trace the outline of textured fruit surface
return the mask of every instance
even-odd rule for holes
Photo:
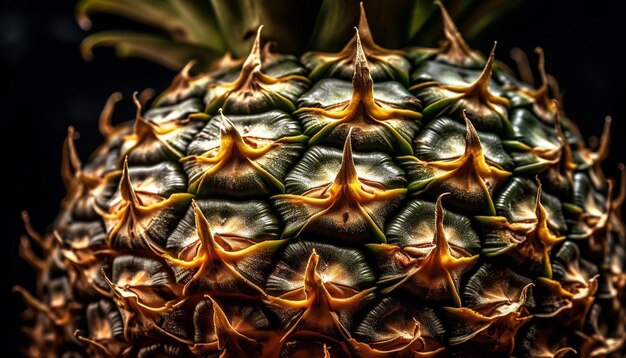
[[[540,50],[541,86],[537,89],[523,83],[494,61],[496,46],[486,58],[468,47],[442,7],[445,37],[440,48],[384,49],[374,42],[363,12],[354,36],[339,53],[308,52],[299,59],[271,52],[269,44],[262,45],[262,27],[246,60],[222,59],[211,72],[192,75],[193,63],[186,67],[146,111],[146,99],[136,94],[136,121],[113,126],[109,123],[119,94],[109,98],[100,120],[105,142],[84,166],[76,155],[73,128],[65,141],[63,175],[69,193],[51,233],[41,236],[27,226],[29,238],[22,241],[22,255],[38,269],[39,285],[36,296],[17,288],[31,308],[34,325],[26,331],[33,340],[26,353],[42,358],[66,354],[101,356],[340,357],[526,356],[544,357],[620,355],[626,334],[625,233],[620,214],[626,191],[626,176],[618,184],[604,178],[600,166],[608,150],[610,118],[597,149],[588,149],[576,127],[551,97]],[[31,240],[39,246],[40,256],[31,249]]]

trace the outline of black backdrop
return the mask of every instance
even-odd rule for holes
[[[2,0],[2,10],[0,14],[0,60],[2,93],[0,97],[0,141],[2,148],[0,158],[0,202],[2,207],[0,279],[1,291],[0,321],[10,330],[0,356],[18,356],[17,344],[23,339],[19,333],[19,312],[24,308],[20,299],[10,292],[10,286],[19,283],[31,289],[34,273],[18,256],[18,238],[23,232],[19,210],[26,209],[30,212],[35,228],[41,231],[53,220],[61,197],[64,193],[59,174],[62,144],[68,125],[74,125],[81,135],[77,145],[82,158],[86,158],[101,140],[97,130],[97,116],[108,95],[114,91],[121,91],[127,100],[118,105],[115,117],[118,121],[132,118],[134,109],[129,98],[132,91],[151,87],[159,91],[166,87],[174,74],[158,66],[139,59],[123,60],[115,58],[111,51],[98,51],[94,62],[85,63],[80,56],[78,46],[85,34],[78,28],[73,17],[74,1]],[[533,48],[541,45],[546,51],[548,72],[556,76],[565,90],[565,109],[578,123],[586,136],[600,134],[605,114],[614,116],[611,154],[604,166],[608,175],[617,176],[617,162],[626,161],[625,121],[626,65],[619,54],[624,48],[624,26],[611,0],[597,0],[582,7],[567,1],[529,0],[517,10],[470,44],[475,48],[488,53],[494,40],[498,40],[497,58],[509,63],[508,54],[511,47],[520,46],[534,61]],[[103,19],[95,25],[120,25],[109,19]]]

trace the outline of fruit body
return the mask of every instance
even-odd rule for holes
[[[363,13],[356,34],[339,54],[308,53],[300,58],[276,54],[261,45],[261,29],[246,61],[223,59],[210,73],[191,76],[187,67],[145,113],[143,99],[136,97],[136,121],[113,127],[108,123],[116,97],[107,102],[101,126],[106,142],[83,167],[75,154],[73,129],[65,144],[64,178],[69,192],[52,232],[43,238],[31,232],[45,256],[36,258],[25,239],[21,252],[39,269],[39,299],[18,288],[36,313],[30,355],[51,357],[66,351],[99,356],[165,356],[362,357],[499,356],[562,356],[575,352],[582,356],[618,355],[625,337],[624,228],[618,214],[625,195],[624,183],[614,199],[613,182],[604,180],[599,166],[608,146],[608,128],[597,153],[587,149],[575,126],[548,97],[547,81],[535,90],[494,65],[494,51],[486,58],[468,48],[443,10],[446,40],[440,49],[387,50],[375,44]]]

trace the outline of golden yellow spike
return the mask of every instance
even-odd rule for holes
[[[70,196],[74,190],[77,184],[76,178],[79,174],[81,170],[81,163],[76,152],[74,141],[76,134],[74,129],[71,125],[68,129],[68,134],[64,142],[61,169],[61,175],[65,188]]]
[[[534,103],[533,107],[538,115],[545,120],[552,120],[557,114],[559,108],[557,103],[550,98],[549,93],[549,82],[545,67],[545,55],[543,49],[539,47],[535,48],[535,52],[538,56],[538,67],[542,84],[537,89],[531,90],[524,88],[520,88],[521,91],[533,99]]]
[[[45,259],[38,257],[33,251],[31,246],[30,241],[26,236],[21,236],[20,238],[19,253],[21,258],[23,259],[39,272],[45,270],[48,264]]]
[[[391,108],[384,108],[377,104],[374,97],[373,80],[370,74],[366,53],[359,33],[359,29],[355,29],[355,50],[349,49],[354,55],[353,93],[351,100],[345,107],[329,109],[310,107],[299,108],[295,113],[312,113],[328,118],[332,121],[325,125],[309,140],[309,144],[315,144],[327,136],[339,126],[353,122],[363,125],[377,125],[382,126],[395,138],[402,150],[412,155],[412,145],[387,121],[401,119],[413,121],[422,117],[420,113],[411,110]]]
[[[249,346],[258,346],[259,344],[255,340],[251,339],[240,333],[233,327],[222,309],[216,301],[211,297],[207,295],[208,299],[211,301],[213,310],[213,320],[214,328],[218,343],[218,350],[223,351],[222,356],[245,356],[251,353],[249,350]]]
[[[574,161],[572,152],[568,140],[563,132],[559,113],[557,112],[555,119],[555,125],[556,135],[561,144],[558,156],[552,161],[552,166],[547,170],[555,171],[557,172],[556,177],[561,177],[565,179],[570,187],[573,185],[573,171],[578,167]]]
[[[252,77],[253,73],[260,70],[262,62],[261,53],[261,47],[260,43],[261,39],[261,33],[263,26],[262,24],[257,30],[256,36],[251,49],[250,53],[246,59],[244,63],[240,74],[238,78],[232,85],[231,91],[237,91],[243,89],[246,85],[250,85],[253,79]]]
[[[244,62],[238,78],[234,81],[230,83],[215,83],[208,85],[213,89],[220,94],[207,104],[207,112],[215,111],[219,107],[227,107],[227,102],[231,99],[243,101],[252,96],[259,91],[263,91],[265,95],[270,95],[287,105],[295,108],[293,104],[279,92],[279,87],[273,86],[292,81],[298,81],[310,83],[309,78],[299,75],[287,75],[279,78],[271,77],[261,72],[264,58],[261,46],[261,33],[263,26],[261,25],[258,30],[249,55]]]
[[[32,294],[22,287],[18,285],[13,287],[12,291],[21,295],[25,303],[37,311],[43,314],[54,324],[59,327],[67,325],[71,320],[73,316],[70,311],[72,307],[67,307],[59,312],[57,312],[50,307],[51,306],[34,297]]]
[[[455,281],[454,273],[465,271],[475,264],[479,256],[475,255],[470,257],[465,257],[457,258],[453,256],[446,236],[443,221],[444,215],[442,205],[442,199],[449,193],[443,193],[437,198],[435,212],[435,228],[433,240],[433,247],[426,257],[420,262],[418,267],[414,274],[420,276],[420,281],[424,284],[444,284],[451,295],[452,300],[456,306],[461,306],[461,299],[458,291],[459,287],[458,277]]]
[[[314,249],[313,249],[306,266],[304,274],[304,291],[306,299],[310,298],[317,293],[316,290],[323,286],[321,278],[317,272],[317,268],[319,261],[319,256]]]
[[[74,337],[80,341],[92,347],[98,351],[101,355],[107,357],[114,356],[110,350],[104,345],[103,344],[89,338],[80,335],[80,330],[77,329],[74,333]]]
[[[374,41],[372,36],[370,27],[366,15],[366,14],[362,0],[359,4],[359,21],[357,26],[358,32],[360,32],[362,40],[367,46],[377,46]]]
[[[366,97],[367,100],[373,100],[373,81],[370,75],[368,63],[363,47],[358,28],[355,33],[356,45],[354,68],[354,73],[352,82],[354,91],[360,92],[361,96]]]
[[[145,107],[148,101],[153,98],[155,94],[154,90],[150,88],[146,88],[139,93],[138,98],[139,102],[141,103],[142,107]]]
[[[534,284],[530,283],[523,288],[518,299],[508,298],[508,302],[498,301],[496,307],[488,304],[477,307],[469,308],[465,307],[459,308],[443,308],[458,319],[464,325],[470,330],[464,336],[452,338],[455,344],[467,342],[479,337],[477,341],[481,342],[487,339],[495,344],[502,347],[506,347],[509,354],[513,351],[515,339],[518,330],[534,316],[529,315],[524,305],[527,299],[527,291]]]
[[[510,56],[513,60],[516,63],[520,79],[527,84],[534,85],[534,78],[529,63],[528,58],[524,51],[517,47],[510,50]]]
[[[235,59],[231,52],[226,52],[223,56],[212,63],[209,72],[212,72],[234,67],[242,64],[246,59]]]
[[[28,237],[33,241],[38,244],[39,247],[44,248],[46,247],[44,240],[41,234],[38,233],[32,226],[31,220],[29,215],[27,211],[23,210],[21,213],[21,217]]]
[[[542,189],[542,185],[538,178],[536,178],[538,187],[536,196],[535,213],[537,222],[533,231],[527,235],[528,240],[538,240],[543,247],[543,251],[544,273],[548,278],[552,278],[552,267],[549,254],[553,246],[562,241],[567,237],[561,235],[561,237],[554,235],[548,226],[548,222],[547,213],[541,202]]]
[[[320,209],[315,214],[307,218],[305,222],[299,228],[296,236],[305,231],[322,217],[343,211],[342,215],[345,221],[352,215],[358,216],[367,222],[375,237],[381,241],[385,240],[384,233],[364,207],[372,203],[389,200],[403,196],[407,192],[404,188],[384,190],[377,186],[372,186],[362,183],[358,177],[352,156],[351,135],[353,131],[349,130],[344,146],[341,166],[333,182],[324,190],[320,193],[316,190],[317,196],[309,196],[309,191],[301,195],[285,194],[277,195],[273,198],[287,199],[297,205],[312,206]]]
[[[562,323],[568,327],[579,327],[583,322],[595,299],[595,295],[598,285],[598,274],[586,281],[582,275],[576,260],[574,267],[567,267],[568,274],[562,278],[562,282],[557,281],[544,277],[537,277],[537,282],[546,290],[550,292],[562,306],[557,308],[555,311],[545,314],[538,314],[536,315],[543,318],[562,317]]]
[[[345,142],[342,154],[342,159],[340,168],[334,180],[334,184],[339,185],[347,185],[360,186],[360,185],[357,173],[352,154],[352,146],[351,142],[352,132],[352,127],[348,133],[347,138]]]
[[[139,96],[138,92],[133,92],[133,99],[136,109],[136,113],[133,128],[133,133],[124,137],[124,142],[122,158],[131,154],[132,151],[142,147],[149,148],[153,146],[155,142],[164,147],[173,155],[179,158],[184,154],[178,149],[174,147],[164,139],[166,135],[185,127],[187,124],[187,120],[171,120],[164,123],[154,123],[153,121],[145,119],[142,115],[142,111],[144,106]]]
[[[356,56],[355,49],[357,41],[362,42],[363,51],[367,59],[373,67],[373,74],[375,79],[393,79],[404,83],[408,83],[409,77],[408,72],[410,65],[405,56],[407,51],[394,49],[387,49],[380,46],[375,42],[368,22],[363,2],[360,3],[358,24],[355,28],[359,34],[359,40],[355,34],[340,51],[335,53],[313,52],[306,53],[303,57],[303,62],[313,67],[309,77],[316,80],[323,78],[329,73],[337,74],[341,77],[347,77],[353,70],[356,60]]]
[[[362,0],[359,5],[359,21],[357,26],[358,34],[360,34],[360,40],[362,41],[362,45],[366,50],[363,52],[368,56],[372,56],[373,59],[380,60],[384,60],[385,55],[403,55],[405,51],[397,50],[389,50],[380,46],[374,41],[364,7]],[[353,42],[357,40],[354,37],[345,47],[342,52],[347,50],[353,54],[352,49],[354,46]]]
[[[472,83],[468,85],[442,85],[435,81],[426,82],[418,84],[412,87],[411,90],[424,89],[431,87],[435,87],[434,91],[443,94],[442,98],[428,105],[424,110],[425,114],[436,110],[440,112],[455,103],[457,103],[473,115],[473,119],[479,123],[482,117],[488,117],[494,114],[500,118],[500,122],[505,127],[509,125],[506,110],[510,105],[510,101],[506,98],[494,94],[489,90],[489,86],[495,59],[495,52],[497,41],[494,45],[482,71],[478,78]]]
[[[223,113],[222,108],[217,111],[220,116],[222,125],[220,129],[221,136],[219,149],[216,154],[211,156],[203,155],[202,156],[194,155],[182,158],[182,162],[194,162],[199,166],[209,166],[203,172],[201,176],[190,184],[190,189],[194,191],[200,191],[204,184],[205,180],[231,164],[235,163],[237,167],[247,166],[265,178],[280,192],[284,192],[284,186],[280,180],[255,162],[278,146],[279,142],[275,141],[271,143],[258,148],[253,148],[245,142],[241,134],[234,125]]]
[[[444,88],[457,92],[463,93],[465,98],[474,98],[484,105],[486,105],[493,110],[498,112],[495,108],[496,105],[508,107],[510,103],[508,99],[498,96],[492,94],[489,89],[489,84],[492,74],[495,57],[495,53],[497,42],[495,42],[485,65],[479,77],[474,82],[474,83],[466,87],[458,86],[444,86]]]
[[[136,208],[141,206],[141,202],[134,189],[133,188],[130,176],[128,164],[128,159],[127,157],[124,159],[122,175],[119,187],[121,197],[129,203],[132,207]]]
[[[103,183],[103,179],[95,175],[85,173],[82,169],[82,164],[77,153],[75,142],[77,135],[73,127],[71,125],[68,129],[68,134],[64,142],[62,159],[61,174],[63,181],[67,191],[67,195],[62,202],[62,207],[68,207],[77,200],[90,195],[90,190]]]
[[[581,151],[581,154],[587,162],[591,165],[596,165],[602,163],[607,157],[609,153],[610,147],[611,130],[612,116],[606,116],[605,119],[603,129],[597,149],[594,152],[584,147]]]
[[[350,334],[340,321],[337,313],[343,310],[356,308],[361,303],[365,297],[371,293],[375,288],[369,289],[344,298],[339,298],[333,297],[327,289],[317,269],[319,261],[319,256],[314,249],[307,260],[307,265],[303,274],[303,287],[304,297],[300,300],[291,300],[283,298],[270,296],[269,301],[286,308],[299,310],[297,317],[290,323],[290,327],[280,340],[285,341],[295,332],[300,329],[312,329],[317,330],[320,334],[329,335],[329,329],[332,333],[331,337],[341,336],[346,340],[350,338]]]
[[[162,254],[163,258],[172,264],[184,268],[189,269],[198,268],[193,277],[183,286],[183,294],[187,295],[192,288],[194,283],[206,279],[214,283],[222,283],[225,279],[224,275],[228,275],[232,280],[244,283],[256,291],[265,296],[266,295],[262,289],[246,278],[236,270],[235,265],[236,261],[251,252],[262,249],[267,246],[272,245],[272,243],[268,241],[254,245],[249,248],[233,253],[228,252],[216,242],[214,234],[207,219],[195,200],[192,200],[192,207],[194,211],[196,229],[199,241],[198,245],[191,246],[180,252],[176,259],[166,252]],[[191,259],[185,258],[194,255]]]
[[[464,111],[463,116],[467,127],[465,150],[462,156],[455,159],[435,161],[436,162],[423,162],[416,159],[420,164],[429,167],[434,168],[436,171],[433,178],[422,191],[426,191],[433,186],[445,182],[451,185],[456,184],[459,188],[480,190],[484,194],[490,213],[495,211],[490,189],[510,176],[511,173],[503,170],[487,162],[485,157],[480,139],[476,130]],[[488,181],[491,185],[486,185]]]
[[[467,44],[461,35],[444,5],[440,0],[436,0],[434,3],[439,7],[441,16],[443,23],[443,29],[446,42],[439,51],[441,52],[441,56],[443,56],[451,63],[460,66],[464,66],[467,62],[468,58],[479,61],[480,57]]]
[[[74,126],[69,126],[68,129],[67,143],[68,149],[69,160],[75,172],[81,172],[82,165],[78,156],[77,151],[75,145],[75,139],[78,135],[75,131]]]

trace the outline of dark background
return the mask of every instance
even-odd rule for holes
[[[11,285],[20,284],[32,290],[34,277],[33,270],[18,257],[18,238],[23,232],[19,210],[26,209],[30,212],[35,228],[41,232],[53,219],[64,191],[59,174],[62,143],[69,125],[75,126],[81,136],[77,143],[79,153],[84,161],[101,141],[97,128],[97,119],[101,108],[110,93],[121,90],[126,99],[116,107],[115,121],[132,119],[134,110],[130,97],[131,92],[149,87],[161,91],[168,85],[174,73],[148,62],[137,59],[116,59],[110,50],[97,51],[95,61],[87,63],[79,55],[79,44],[85,33],[78,28],[73,16],[74,1],[16,0],[1,0],[0,25],[0,60],[2,93],[0,97],[0,140],[2,147],[0,158],[2,230],[0,273],[0,320],[12,333],[1,338],[8,340],[2,347],[1,356],[17,356],[17,347],[19,340],[19,313],[23,308],[20,298],[10,292]],[[617,176],[617,163],[625,161],[624,152],[626,148],[625,127],[626,64],[618,54],[624,50],[624,23],[611,0],[596,0],[583,6],[573,5],[571,1],[530,0],[469,44],[477,49],[488,53],[494,40],[498,40],[497,58],[511,64],[508,55],[511,48],[517,46],[525,50],[534,62],[533,47],[542,46],[547,54],[547,71],[558,78],[565,91],[565,109],[578,123],[586,136],[601,134],[604,115],[614,116],[612,137],[611,154],[604,166],[607,175]],[[108,18],[97,18],[96,28],[119,27],[119,21]],[[9,139],[17,145],[8,144]]]

